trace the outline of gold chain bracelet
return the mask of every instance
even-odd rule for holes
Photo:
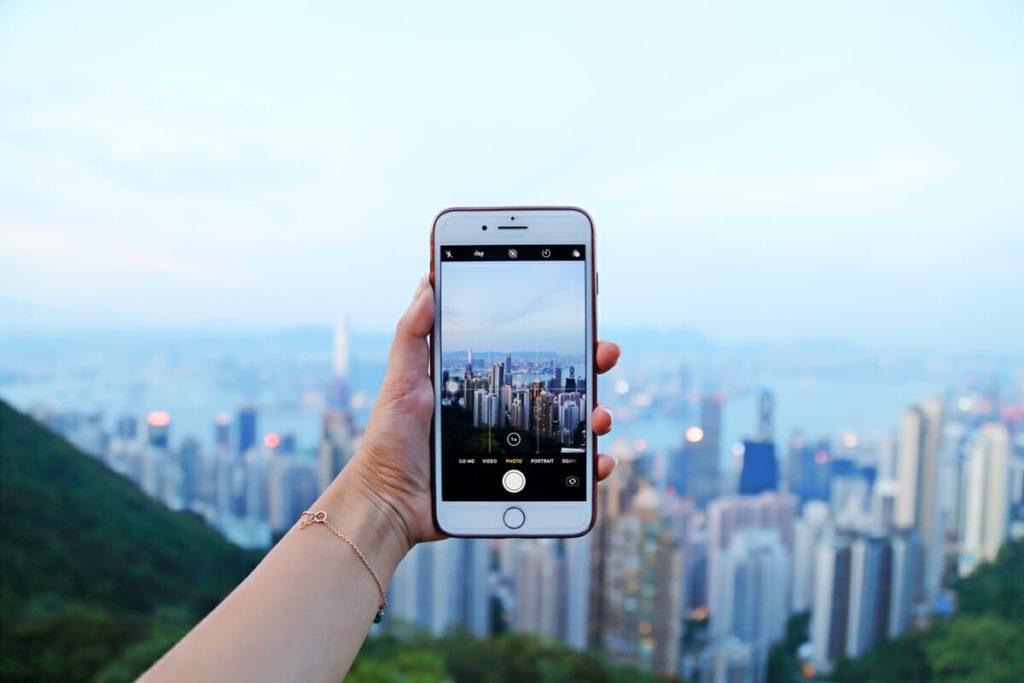
[[[381,580],[356,544],[328,521],[326,511],[315,511],[306,511],[302,513],[298,522],[298,528],[302,529],[313,524],[322,524],[333,534],[352,548],[359,559],[369,572],[377,585],[381,601],[373,623],[380,623],[388,603],[386,594]]]

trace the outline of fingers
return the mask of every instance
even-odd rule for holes
[[[593,430],[597,435],[602,436],[610,432],[613,420],[611,412],[607,407],[600,405],[594,410],[592,417],[592,426]]]
[[[621,353],[621,349],[616,343],[608,341],[599,341],[597,346],[596,355],[596,364],[598,373],[604,373],[611,369],[616,365]]]
[[[597,466],[597,477],[599,482],[611,475],[616,465],[616,460],[611,456],[604,454],[599,454]]]
[[[387,375],[395,374],[399,377],[418,376],[426,373],[429,365],[429,355],[426,339],[432,328],[434,313],[433,291],[425,275],[419,282],[411,304],[398,323],[388,362]]]

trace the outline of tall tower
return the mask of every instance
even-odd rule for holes
[[[901,421],[899,436],[897,475],[899,487],[895,517],[897,526],[916,528],[924,554],[923,571],[921,576],[920,595],[928,605],[933,604],[940,591],[943,548],[943,532],[938,515],[938,461],[943,419],[941,403],[934,399],[926,399],[905,411]]]
[[[994,560],[1007,534],[1007,523],[1009,515],[1008,489],[1009,459],[1010,444],[1007,429],[998,423],[989,423],[981,427],[975,442],[969,451],[965,474],[964,529],[963,545],[959,563],[959,571],[962,576],[969,575],[980,562]]]
[[[255,407],[246,405],[240,408],[238,412],[236,421],[237,425],[237,455],[243,455],[256,444],[257,436],[257,412]]]
[[[825,672],[829,671],[834,660],[844,653],[847,640],[847,630],[849,619],[849,599],[851,564],[852,555],[848,539],[838,536],[834,536],[823,540],[817,550],[814,593],[810,631],[810,640],[812,647],[811,659],[819,670]]]
[[[717,646],[728,640],[735,639],[749,646],[750,658],[748,664],[751,672],[764,672],[769,647],[783,637],[788,610],[788,596],[785,588],[789,571],[789,559],[777,530],[745,529],[734,537],[716,565],[716,571],[720,573],[719,580],[715,582],[710,599],[713,636]],[[758,680],[763,679],[763,673],[758,673],[751,678]]]
[[[682,450],[673,456],[674,460],[670,469],[670,482],[683,493],[692,497],[701,507],[720,494],[720,452],[722,397],[716,394],[703,397],[700,404],[701,430],[687,430]]]
[[[334,328],[333,338],[332,355],[332,377],[336,379],[342,379],[347,380],[349,375],[350,354],[349,331],[347,320],[341,317]]]
[[[775,400],[773,393],[767,389],[762,389],[759,398],[757,406],[757,427],[755,439],[761,441],[773,441],[774,437],[774,422]]]

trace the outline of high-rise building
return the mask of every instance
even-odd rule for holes
[[[268,520],[273,533],[282,533],[295,524],[302,512],[308,509],[315,501],[319,493],[318,481],[319,473],[318,463],[315,459],[294,457],[281,453],[275,453],[270,461],[267,473],[268,505]]]
[[[230,415],[227,413],[220,413],[215,417],[214,432],[214,447],[216,452],[228,452],[230,448]]]
[[[811,658],[818,671],[830,671],[833,661],[845,652],[849,614],[851,553],[849,540],[839,534],[824,539],[818,546],[815,579],[814,595],[810,631],[812,650]]]
[[[332,339],[331,372],[333,378],[348,380],[350,365],[350,346],[348,321],[344,318],[340,318],[335,326]]]
[[[721,489],[721,476],[720,454],[722,399],[721,395],[715,394],[702,397],[700,408],[701,425],[698,429],[688,429],[684,434],[684,442],[681,452],[672,456],[673,460],[670,464],[669,483],[680,493],[690,496],[702,507],[719,494]]]
[[[757,408],[757,427],[754,439],[758,441],[767,442],[774,442],[774,422],[775,400],[774,396],[770,390],[762,389],[760,393]]]
[[[565,381],[565,391],[568,393],[577,392],[577,381],[575,375],[575,366],[570,365],[568,369],[568,375]]]
[[[514,587],[515,585],[515,614],[512,627],[518,632],[531,633],[554,639],[561,635],[560,611],[559,607],[562,596],[559,578],[559,568],[556,539],[516,539]]]
[[[885,537],[877,534],[862,533],[855,536],[850,547],[849,621],[847,627],[845,653],[848,657],[858,657],[874,647],[887,637],[891,597],[892,549]]]
[[[809,611],[812,604],[816,562],[816,551],[823,534],[827,529],[830,514],[828,505],[820,501],[810,501],[804,504],[801,515],[794,521],[794,546],[792,560],[792,593],[791,608],[794,613]]]
[[[424,628],[435,634],[440,634],[458,622],[453,611],[455,586],[452,580],[454,556],[457,545],[450,540],[417,544],[407,554],[396,570],[389,588],[389,608],[385,613],[385,620],[401,620]]]
[[[561,640],[570,647],[581,650],[587,647],[590,602],[591,576],[592,537],[588,534],[582,537],[561,540],[562,552],[562,569],[560,579],[561,603],[563,610]]]
[[[979,563],[994,560],[1007,535],[1010,510],[1009,503],[1009,475],[1010,441],[1006,428],[997,423],[987,423],[980,428],[973,444],[969,447],[964,479],[964,508],[963,541],[959,562],[959,571],[962,576],[970,574]]]
[[[169,444],[169,433],[171,422],[171,417],[169,413],[162,411],[150,412],[147,418],[147,442],[150,447],[164,451],[168,450]]]
[[[745,440],[743,444],[743,463],[739,483],[739,495],[755,495],[760,493],[778,490],[778,464],[775,452],[775,444],[771,441],[763,441]]]
[[[787,475],[789,491],[797,496],[803,503],[811,500],[828,501],[830,493],[831,457],[831,444],[826,438],[814,443],[808,441],[802,434],[796,433],[790,437],[788,452]]]
[[[892,565],[890,593],[890,600],[887,635],[891,638],[899,636],[910,628],[913,604],[915,599],[920,555],[920,546],[915,530],[911,528],[894,528],[889,531],[889,542],[891,547]]]
[[[727,547],[735,533],[745,528],[773,528],[777,530],[788,553],[792,550],[793,526],[798,504],[796,498],[790,494],[770,492],[755,496],[728,496],[717,499],[708,507],[708,522],[709,546],[723,551]]]
[[[358,444],[358,438],[351,414],[348,410],[329,410],[324,413],[323,420],[323,427],[318,451],[319,469],[319,489],[324,491],[354,455]]]
[[[449,539],[446,543],[454,544],[454,555],[452,603],[452,619],[471,633],[479,637],[487,637],[490,632],[490,622],[489,551],[488,541],[483,539]]]
[[[125,415],[117,419],[116,426],[116,436],[123,441],[134,441],[138,436],[138,421],[134,415]]]
[[[665,529],[660,517],[657,493],[649,486],[641,489],[635,496],[629,512],[618,517],[612,524],[606,559],[602,648],[617,660],[645,669],[674,675],[678,666],[682,622],[684,557],[671,532]]]
[[[942,404],[935,399],[926,399],[905,411],[901,421],[898,446],[898,474],[899,490],[896,513],[896,525],[903,527],[913,526],[917,531],[923,553],[922,573],[918,588],[920,600],[929,606],[934,604],[940,590],[944,545],[942,524],[938,514],[938,461],[943,419]]]
[[[236,421],[237,425],[237,438],[236,442],[237,448],[236,452],[240,455],[243,455],[257,444],[257,412],[255,408],[251,406],[243,406],[238,412]]]
[[[178,463],[181,474],[181,486],[180,493],[183,507],[188,510],[199,504],[202,482],[205,478],[204,465],[199,442],[194,437],[186,437],[182,442],[178,452]]]
[[[826,530],[818,546],[811,625],[811,660],[820,671],[827,672],[839,656],[856,657],[869,650],[885,639],[900,635],[909,628],[916,575],[917,541],[913,529],[892,528],[886,532],[853,530],[841,531]]]
[[[711,628],[714,642],[721,643],[729,639],[735,639],[750,646],[751,667],[755,680],[763,680],[769,647],[783,637],[788,616],[788,596],[785,588],[789,579],[789,558],[776,529],[744,529],[735,535],[716,563],[718,578],[713,584],[710,602]]]

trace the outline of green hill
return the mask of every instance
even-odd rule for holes
[[[196,518],[171,511],[150,499],[131,483],[0,400],[0,680],[130,680],[216,604],[252,569],[259,557],[230,544]]]
[[[131,483],[0,400],[0,681],[125,681],[134,679],[183,635],[252,569],[259,557],[231,545],[192,516],[172,512],[147,497]],[[481,640],[457,631],[438,638],[414,629],[400,628],[368,640],[348,677],[358,683],[388,683],[403,681],[459,683],[532,681],[546,682],[642,683],[665,679],[612,664],[599,653],[580,652],[530,636],[510,635]]]

